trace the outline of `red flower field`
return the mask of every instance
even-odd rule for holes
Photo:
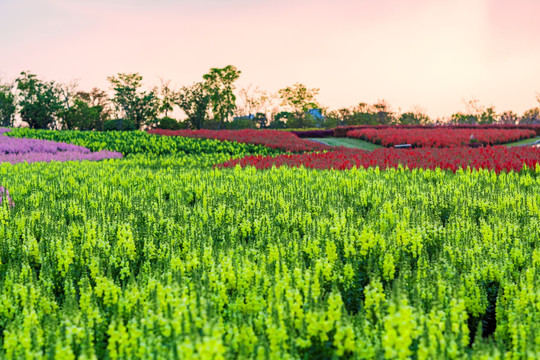
[[[337,151],[322,153],[308,153],[293,155],[279,155],[275,157],[267,156],[249,156],[244,158],[231,160],[222,164],[217,165],[217,167],[253,166],[259,169],[268,169],[274,166],[278,167],[282,166],[303,167],[317,169],[336,169],[340,170],[349,169],[354,166],[358,168],[377,167],[382,169],[391,168],[397,168],[400,164],[409,168],[433,169],[438,168],[455,171],[469,167],[473,169],[493,169],[498,173],[502,171],[522,171],[524,163],[528,168],[535,168],[540,162],[540,149],[532,147],[510,147],[496,146],[476,149],[466,147],[444,148],[426,148],[409,150],[380,148],[370,152],[362,150],[341,148]]]
[[[254,130],[250,129],[240,130],[167,130],[156,129],[148,131],[148,133],[169,136],[177,136],[198,138],[215,139],[223,141],[234,141],[240,143],[246,143],[266,146],[271,148],[285,150],[283,151],[297,152],[314,151],[329,150],[333,147],[311,141],[298,138],[295,134],[283,131],[267,130]]]
[[[356,138],[382,145],[388,147],[400,144],[410,144],[414,147],[431,147],[435,148],[464,146],[469,143],[471,135],[484,145],[494,145],[508,143],[533,137],[537,134],[533,130],[515,129],[508,130],[494,129],[467,129],[437,128],[433,129],[425,128],[406,129],[402,128],[387,128],[381,129],[365,128],[361,129],[351,130],[347,132],[347,137]]]

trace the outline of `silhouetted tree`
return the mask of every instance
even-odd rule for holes
[[[502,124],[506,124],[513,125],[518,123],[519,119],[519,117],[512,111],[506,111],[501,114],[500,114],[499,118],[498,123]]]
[[[210,99],[214,120],[221,124],[228,120],[230,116],[232,116],[236,107],[236,97],[234,93],[235,88],[234,83],[239,77],[241,73],[237,68],[231,65],[229,65],[223,68],[211,68],[208,74],[203,75],[204,83],[207,93],[210,97]]]
[[[60,100],[58,88],[53,81],[49,82],[44,82],[38,79],[36,75],[28,72],[21,72],[20,76],[16,79],[17,88],[20,94],[20,100],[19,102],[21,119],[27,123],[29,127],[38,129],[57,128],[56,120],[58,112],[62,109],[62,101]]]
[[[16,97],[14,93],[14,89],[15,85],[12,83],[2,83],[0,86],[0,125],[6,127],[12,127],[14,122],[14,118],[16,113],[17,108],[17,104]]]
[[[114,96],[112,100],[115,105],[117,110],[124,119],[132,122],[138,130],[145,125],[151,125],[156,121],[160,106],[159,99],[153,91],[147,92],[141,90],[142,84],[142,76],[137,73],[126,74],[120,73],[116,76],[111,76],[107,78],[115,92]]]
[[[540,124],[540,108],[536,107],[538,108],[533,108],[526,111],[524,113],[521,118],[519,122],[521,124]]]
[[[193,129],[202,129],[208,118],[208,114],[211,97],[208,93],[205,84],[199,82],[187,87],[185,86],[181,88],[177,95],[175,102],[185,113],[188,117],[188,121]]]

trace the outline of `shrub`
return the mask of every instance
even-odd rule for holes
[[[136,130],[136,128],[134,124],[130,120],[120,119],[116,119],[112,120],[109,120],[104,122],[103,126],[103,130],[106,131],[131,131]]]

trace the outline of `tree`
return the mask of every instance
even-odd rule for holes
[[[228,120],[229,117],[233,115],[236,108],[236,97],[234,93],[234,83],[239,77],[241,73],[237,68],[231,65],[229,65],[223,68],[211,68],[208,74],[203,75],[204,83],[206,89],[209,95],[214,119],[221,124]]]
[[[318,88],[309,89],[304,85],[300,83],[297,83],[292,86],[287,87],[279,90],[279,94],[282,100],[282,105],[290,107],[292,111],[299,114],[302,113],[302,114],[311,109],[319,108],[320,106],[317,101],[316,98],[319,92]]]
[[[168,113],[173,110],[173,107],[175,103],[175,99],[177,98],[177,93],[170,85],[171,81],[169,80],[160,79],[160,87],[154,89],[154,92],[158,94],[160,103],[159,108],[159,114],[163,114],[165,118],[168,118]]]
[[[71,130],[101,130],[103,122],[100,117],[102,110],[102,106],[90,106],[84,101],[76,98],[70,108],[62,111],[62,119],[64,127]]]
[[[128,74],[120,73],[116,76],[111,76],[107,78],[115,92],[115,94],[112,100],[117,110],[124,119],[132,122],[137,129],[141,129],[144,125],[149,125],[155,122],[159,111],[159,100],[153,91],[148,92],[140,90],[142,86],[142,76],[137,73],[132,73]]]
[[[260,111],[261,101],[260,99],[263,93],[258,87],[253,88],[251,84],[247,88],[243,88],[239,90],[239,94],[238,98],[241,105],[236,107],[236,116],[248,116]]]
[[[373,111],[376,116],[377,125],[378,124],[385,125],[389,125],[395,123],[395,117],[388,104],[385,100],[380,100],[375,104],[373,106]]]
[[[540,108],[536,107],[538,108],[533,108],[526,111],[521,118],[519,122],[521,124],[540,124]]]
[[[416,112],[405,112],[407,113],[402,113],[398,121],[400,125],[424,125],[429,124],[430,120],[428,116],[422,113]]]
[[[255,124],[257,124],[260,129],[265,128],[267,125],[268,121],[267,116],[266,114],[261,112],[257,112],[253,120]]]
[[[282,106],[288,106],[292,111],[293,116],[287,119],[287,126],[296,128],[303,127],[308,127],[313,124],[311,117],[306,114],[309,110],[319,108],[320,106],[317,101],[316,98],[319,92],[318,88],[309,89],[304,85],[300,83],[296,83],[293,85],[279,90],[278,92],[282,101]]]
[[[486,109],[480,114],[478,122],[480,124],[492,124],[497,122],[497,114],[496,114],[493,106]]]
[[[104,122],[108,120],[111,112],[109,106],[109,102],[107,94],[102,90],[94,87],[90,92],[82,91],[75,91],[75,87],[68,87],[63,89],[63,93],[65,106],[59,113],[64,128],[76,130],[102,130]]]
[[[204,125],[208,118],[208,113],[211,97],[208,93],[205,84],[198,82],[189,87],[184,86],[180,90],[177,95],[175,102],[185,113],[188,117],[188,120],[192,128],[197,129],[201,129]]]
[[[0,84],[0,125],[4,127],[13,127],[14,117],[16,113],[17,105],[16,97],[14,93],[14,83],[6,83],[4,84]]]
[[[508,124],[513,125],[518,123],[519,117],[512,111],[505,111],[500,115],[498,123],[503,124]]]
[[[56,121],[58,112],[62,109],[62,103],[60,99],[58,89],[54,82],[44,82],[38,79],[35,74],[25,72],[21,72],[20,76],[16,79],[17,87],[21,97],[19,102],[21,118],[32,128],[41,129],[54,128],[58,127]]]

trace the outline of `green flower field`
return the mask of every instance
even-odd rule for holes
[[[0,163],[0,185],[8,189],[11,202],[3,201],[0,208],[0,359],[502,359],[536,359],[540,357],[540,167],[497,173],[493,170],[449,170],[355,168],[343,171],[282,166],[259,171],[253,167],[218,168],[213,166],[244,155],[277,155],[277,150],[255,145],[135,133],[131,135],[56,132],[52,140],[71,142],[95,150],[121,151],[125,158],[94,161]],[[9,136],[31,136],[19,129]]]

